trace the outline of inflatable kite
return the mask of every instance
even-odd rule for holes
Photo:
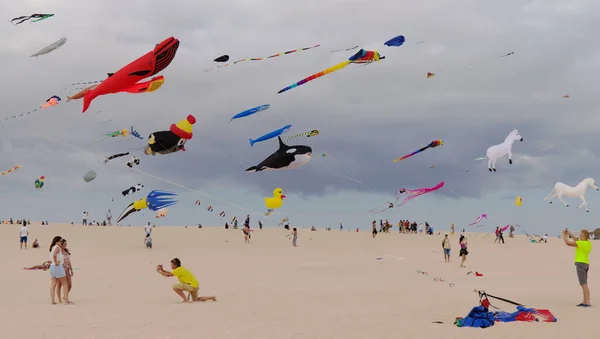
[[[3,176],[14,171],[16,171],[16,170],[21,168],[21,165],[18,165],[6,171],[2,172],[2,176]]]
[[[434,148],[443,145],[443,141],[441,140],[435,140],[428,144],[427,146],[423,147],[416,151],[402,157],[396,159],[392,162],[398,162],[405,159],[410,157],[425,150],[429,148]]]
[[[522,204],[522,198],[519,196],[517,196],[515,200],[515,205],[517,206],[521,206]]]
[[[281,207],[283,203],[283,199],[287,197],[283,194],[283,190],[280,188],[276,188],[273,192],[273,197],[268,198],[264,197],[266,208],[268,209],[265,215],[269,215],[276,209]]]
[[[467,225],[470,226],[471,226],[481,223],[483,219],[486,219],[487,221],[487,213],[486,215],[485,213],[480,216],[473,222]]]
[[[176,193],[155,190],[150,192],[147,197],[136,201],[130,204],[121,214],[116,221],[118,223],[132,213],[137,212],[143,209],[148,208],[153,211],[157,211],[163,208],[168,207],[175,205],[177,201],[172,199],[171,197],[176,196]]]
[[[57,41],[43,48],[34,54],[29,57],[36,57],[42,55],[47,54],[57,49],[65,44],[67,40],[65,36]]]
[[[269,108],[270,106],[269,104],[266,104],[259,106],[246,110],[235,115],[230,119],[230,122],[236,119],[248,116],[265,110]]]
[[[89,170],[83,177],[83,178],[85,182],[89,182],[95,179],[97,175],[96,174],[93,170]]]
[[[295,53],[295,52],[307,50],[321,46],[318,44],[316,45],[288,51],[275,54],[267,57],[249,58],[240,59],[232,63],[230,63],[220,66],[215,67],[217,68],[221,68],[226,67],[237,64],[241,62],[248,61],[260,61],[269,59],[289,54]],[[210,71],[214,68],[210,68],[204,71],[206,72]]]
[[[488,168],[490,172],[496,171],[495,166],[497,160],[507,155],[509,160],[509,164],[512,164],[512,146],[515,141],[523,141],[523,137],[519,134],[517,129],[514,129],[505,139],[503,143],[489,147],[486,153],[486,157],[478,158],[474,161],[488,159]]]
[[[45,108],[56,106],[61,100],[61,98],[55,95],[46,100],[46,103],[41,105],[41,109],[47,109]]]
[[[219,57],[215,59],[214,58],[214,62],[227,62],[229,60],[229,56],[227,55],[223,55]]]
[[[35,22],[37,22],[51,17],[55,15],[53,14],[33,14],[29,16],[23,16],[17,17],[12,19],[11,22],[13,25],[18,25],[28,20],[30,20],[30,23]],[[21,20],[15,23],[13,22],[17,20]],[[30,19],[36,19],[37,20],[32,20]]]
[[[250,144],[251,148],[255,143],[265,141],[279,136],[291,129],[292,125],[291,124],[281,128],[268,133],[254,140],[253,139],[249,139]]]
[[[122,195],[125,196],[130,195],[128,194],[133,194],[142,190],[144,186],[138,183],[137,185],[133,186],[123,191],[122,190]]]
[[[367,51],[362,49],[347,60],[329,68],[318,73],[312,75],[308,77],[280,90],[278,94],[282,93],[325,75],[341,69],[353,63],[360,64],[368,64],[373,62],[377,62],[385,58],[376,51]]]
[[[405,41],[405,37],[403,35],[399,35],[399,36],[393,38],[385,42],[384,45],[392,47],[398,47],[403,45]]]
[[[396,190],[396,203],[402,198],[404,193],[409,195],[398,205],[395,207],[400,207],[409,201],[415,198],[424,194],[439,190],[439,189],[445,185],[443,181],[433,187],[413,189],[399,188],[401,189]],[[385,208],[379,207],[368,212],[375,213],[380,213],[394,207],[394,203],[388,201],[384,204]]]
[[[166,68],[171,63],[175,56],[179,45],[179,40],[172,37],[170,37],[160,43],[151,51],[122,68],[106,79],[95,88],[86,92],[84,98],[82,114],[88,109],[92,101],[97,97],[103,95],[117,93],[132,87],[141,80],[154,75]]]
[[[41,190],[43,188],[44,184],[45,176],[42,176],[40,177],[34,181],[34,186],[39,190]]]
[[[161,218],[165,217],[168,211],[168,208],[165,208],[158,210],[156,217],[157,218]]]
[[[585,207],[586,212],[590,212],[587,207],[587,202],[584,197],[587,189],[589,187],[600,190],[598,186],[596,186],[594,178],[587,178],[578,183],[574,188],[561,182],[557,182],[552,190],[548,196],[543,200],[550,200],[549,202],[551,205],[553,197],[557,197],[566,207],[570,207],[567,203],[562,200],[562,196],[573,198],[580,198],[583,203],[576,208],[578,209]]]
[[[151,134],[148,139],[148,145],[144,148],[144,152],[146,155],[167,154],[179,151],[186,151],[184,146],[187,140],[191,140],[193,136],[192,128],[196,121],[195,117],[189,114],[186,119],[182,120],[176,124],[172,124],[169,131],[159,131]]]
[[[288,146],[284,144],[280,136],[278,137],[279,143],[279,149],[256,166],[253,166],[247,169],[246,172],[252,172],[296,169],[307,164],[310,160],[312,151],[311,147],[302,145],[292,146]]]
[[[131,160],[126,163],[126,165],[130,168],[132,168],[134,164],[137,165],[141,164],[140,163],[140,159],[134,156],[132,156]]]
[[[104,163],[105,164],[107,164],[110,160],[124,156],[129,155],[129,152],[125,152],[127,153],[123,153],[115,154],[105,158]]]
[[[137,83],[120,91],[121,92],[126,92],[134,94],[141,93],[146,93],[153,92],[159,89],[164,83],[164,76],[160,76],[154,77],[148,81]],[[72,96],[67,96],[67,102],[80,99],[84,97],[86,93],[92,90],[98,86],[97,84],[84,88]],[[99,83],[104,82],[102,80],[98,81]],[[109,73],[109,78],[113,73]]]
[[[137,83],[133,85],[122,90],[121,92],[126,92],[134,94],[139,93],[148,93],[153,92],[159,89],[164,83],[164,75],[154,77],[150,80],[143,82]]]
[[[86,93],[91,90],[98,86],[99,85],[91,85],[93,86],[86,87],[80,91],[75,94],[71,96],[67,96],[67,101],[65,102],[69,102],[72,100],[77,100],[83,98],[85,94]]]
[[[195,205],[199,206],[200,204],[201,206],[201,201],[200,200],[196,200],[195,203]]]

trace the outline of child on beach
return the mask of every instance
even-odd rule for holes
[[[39,244],[38,239],[35,239],[33,244],[32,245],[33,248],[39,248]]]
[[[151,249],[152,247],[152,239],[150,234],[147,234],[144,240],[145,244],[147,249]]]
[[[297,229],[295,228],[293,228],[292,233],[292,245],[293,247],[297,247],[296,240],[297,242]]]

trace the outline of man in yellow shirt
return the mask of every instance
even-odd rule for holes
[[[590,298],[590,293],[587,281],[587,277],[589,269],[589,254],[592,249],[592,243],[589,241],[590,235],[589,231],[585,230],[581,230],[579,239],[576,239],[566,228],[562,233],[562,237],[566,245],[577,248],[575,250],[575,264],[579,281],[583,291],[583,302],[577,305],[580,307],[591,307]]]
[[[191,272],[182,266],[181,265],[181,261],[177,258],[173,258],[170,263],[172,270],[171,272],[164,270],[162,265],[157,265],[157,272],[166,277],[170,277],[174,276],[178,278],[179,284],[172,285],[173,291],[179,295],[183,300],[183,302],[189,302],[183,291],[189,292],[192,298],[192,301],[207,301],[209,300],[216,301],[216,296],[208,296],[198,297],[199,283]]]

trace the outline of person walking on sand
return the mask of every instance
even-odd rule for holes
[[[500,236],[500,232],[499,227],[496,227],[495,234],[495,239],[494,243],[495,245],[497,241],[499,243]]]
[[[444,252],[444,256],[445,262],[450,262],[450,252],[451,248],[450,245],[450,241],[448,237],[448,234],[446,234],[442,242],[442,247]]]
[[[467,245],[468,247],[467,238],[465,237],[463,237],[460,243],[460,247],[461,247],[459,254],[459,255],[462,259],[461,262],[460,267],[464,268],[465,267],[464,264],[466,260],[468,254]]]
[[[455,231],[455,227],[454,223],[452,223],[451,228],[451,235],[454,236]]]
[[[157,265],[157,272],[166,277],[170,277],[174,276],[178,278],[179,283],[172,286],[173,291],[183,299],[183,302],[189,302],[184,293],[189,291],[192,301],[207,301],[209,300],[216,301],[216,296],[206,296],[198,297],[199,284],[194,275],[187,269],[181,265],[180,259],[174,257],[170,263],[172,271],[170,272],[163,269],[163,265]]]
[[[292,233],[292,245],[293,247],[297,247],[297,228],[293,228]]]
[[[51,279],[50,296],[52,304],[56,304],[55,299],[55,295],[57,295],[59,303],[62,302],[60,294],[60,290],[57,290],[58,280],[65,286],[67,285],[66,274],[64,267],[64,256],[62,253],[62,236],[55,236],[52,241],[49,250],[50,254],[51,264],[49,268]],[[63,297],[66,305],[70,305],[74,303],[69,300],[69,294],[68,289],[64,289]]]
[[[87,220],[88,214],[85,210],[83,213],[82,224],[83,226],[87,226],[88,225]]]
[[[372,238],[375,238],[378,232],[377,229],[377,225],[375,219],[372,223]]]
[[[145,227],[146,236],[147,235],[151,235],[152,229],[151,224],[149,221]]]
[[[588,230],[581,230],[579,239],[575,240],[574,236],[566,228],[561,235],[566,245],[573,247],[575,247],[575,264],[578,280],[583,292],[583,302],[577,305],[579,307],[591,307],[590,296],[590,292],[587,281],[589,266],[589,255],[592,249],[592,244],[589,240],[590,238],[590,234]]]
[[[60,294],[61,287],[63,290],[66,288],[69,294],[72,288],[72,283],[73,271],[70,259],[70,252],[67,247],[67,240],[63,238],[61,241],[62,245],[62,253],[64,258],[64,262],[63,266],[65,270],[66,278],[66,285],[63,285],[61,280],[58,280],[57,286],[57,290]]]
[[[27,250],[27,241],[29,233],[29,230],[25,222],[24,222],[22,227],[20,229],[20,249],[23,249],[23,245]]]

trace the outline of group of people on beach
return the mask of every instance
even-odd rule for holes
[[[398,229],[399,233],[406,234],[420,234],[424,233],[430,235],[432,235],[434,231],[433,226],[432,228],[426,220],[424,225],[421,223],[417,224],[417,222],[411,222],[407,220],[400,220],[397,224]],[[376,220],[373,220],[372,225],[372,237],[375,238],[378,233],[385,233],[389,234],[392,227],[392,225],[387,218],[384,222],[381,218],[379,224],[379,230],[377,230],[377,224]]]
[[[55,299],[58,299],[58,303],[63,303],[66,305],[70,305],[74,304],[69,298],[69,292],[71,291],[72,287],[73,268],[71,262],[71,254],[67,246],[67,240],[59,236],[55,236],[52,240],[49,249],[50,254],[49,259],[40,265],[36,265],[29,267],[24,267],[23,270],[49,270],[51,279],[50,294],[50,299],[52,304],[57,304]],[[63,293],[61,297],[61,289]]]

